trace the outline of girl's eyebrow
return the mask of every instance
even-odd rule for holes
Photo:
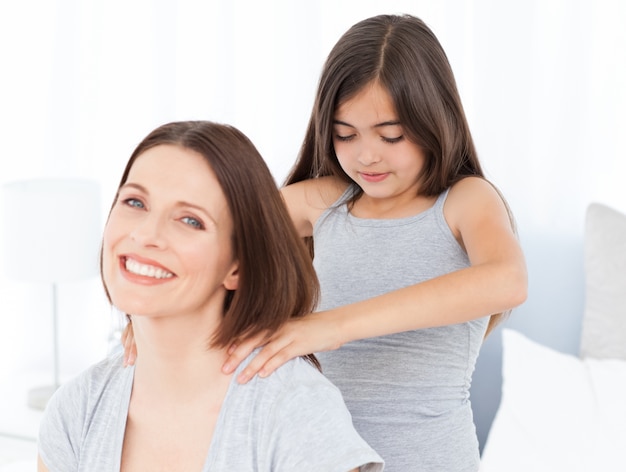
[[[373,128],[377,128],[391,126],[397,126],[401,125],[400,121],[398,120],[388,120],[390,121],[385,121],[374,125]],[[349,127],[354,128],[354,126],[350,124],[340,120],[333,120],[333,125],[341,125]]]

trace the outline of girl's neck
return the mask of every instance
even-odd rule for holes
[[[396,219],[409,217],[417,215],[427,210],[433,206],[438,197],[409,196],[405,195],[399,198],[386,198],[384,199],[374,198],[364,193],[359,196],[350,209],[350,213],[354,216],[359,218],[376,219]]]

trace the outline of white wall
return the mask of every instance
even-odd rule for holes
[[[516,213],[530,269],[530,300],[508,322],[563,351],[577,351],[583,302],[582,242],[584,211],[590,201],[600,201],[626,212],[626,191],[622,182],[626,164],[621,147],[626,123],[625,4],[619,0],[537,0],[521,2],[495,0],[323,1],[314,2],[268,1],[125,1],[33,0],[22,2],[4,2],[0,7],[0,138],[0,184],[16,179],[39,177],[88,177],[101,181],[105,215],[123,167],[133,148],[147,132],[166,121],[198,118],[232,123],[249,135],[266,158],[278,182],[282,181],[296,154],[303,135],[321,65],[332,44],[353,23],[372,14],[408,12],[423,18],[441,39],[455,71],[483,164],[489,177],[501,188]],[[49,289],[18,284],[5,273],[0,277],[0,380],[25,369],[45,368],[49,351]],[[96,360],[105,352],[112,318],[97,279],[60,287],[62,354],[62,369],[67,376]],[[489,378],[498,367],[497,334],[487,345],[476,377]],[[483,394],[497,403],[498,394],[491,385]],[[33,214],[33,231],[45,232]],[[493,402],[484,411],[489,417]]]

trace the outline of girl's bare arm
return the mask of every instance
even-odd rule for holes
[[[524,302],[527,292],[527,275],[525,261],[505,205],[497,191],[485,179],[467,178],[455,185],[450,191],[444,212],[450,228],[467,252],[471,266],[427,281],[356,303],[309,315],[301,319],[291,321],[266,341],[260,338],[250,339],[232,347],[223,371],[230,372],[256,347],[265,343],[263,348],[238,377],[239,382],[245,382],[258,373],[262,376],[268,375],[289,359],[309,353],[335,349],[350,341],[418,329],[459,323],[508,310]]]

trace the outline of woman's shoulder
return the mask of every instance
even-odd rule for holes
[[[123,352],[114,352],[109,355],[88,368],[76,377],[77,381],[88,385],[99,390],[107,388],[110,383],[119,380],[133,372],[134,367],[125,368],[123,365]]]
[[[382,470],[382,460],[361,437],[354,428],[350,414],[339,389],[308,361],[302,358],[295,358],[282,365],[268,377],[257,380],[257,386],[273,397],[272,407],[266,408],[266,421],[270,424],[273,437],[271,446],[275,448],[275,456],[295,465],[307,464],[317,470],[351,470],[360,466],[371,467],[366,470]],[[264,449],[270,448],[269,444],[264,444]],[[306,437],[308,441],[302,441],[301,437]]]
[[[286,409],[292,410],[307,409],[319,410],[323,405],[341,409],[345,407],[341,394],[338,388],[332,383],[312,364],[306,359],[299,357],[286,362],[267,377],[263,378],[256,376],[246,385],[236,385],[236,393],[232,392],[244,403],[248,401],[256,406],[265,405],[261,408],[255,408],[268,412],[273,411],[276,405],[282,412]]]
[[[325,377],[321,371],[308,360],[302,357],[298,357],[289,361],[276,370],[277,378],[284,386],[298,387],[302,385],[317,385],[321,387],[328,388],[338,391],[338,389]]]
[[[123,354],[116,353],[94,364],[66,382],[63,383],[55,393],[53,397],[58,408],[67,405],[89,404],[93,398],[99,398],[105,390],[113,391],[112,384],[119,384],[125,376],[132,375],[132,367],[124,369],[122,361]]]
[[[310,392],[328,391],[332,396],[337,395],[341,396],[338,388],[333,384],[308,360],[302,357],[298,357],[288,361],[281,366],[269,376],[265,378],[254,377],[258,383],[257,388],[264,390],[266,394],[292,397],[296,391],[300,391],[304,396]]]
[[[115,433],[120,422],[126,418],[125,411],[122,406],[129,396],[133,370],[122,366],[122,354],[109,357],[93,365],[59,387],[48,403],[40,423],[39,432],[39,454],[51,470],[77,470],[78,461],[89,461],[95,451],[101,451],[104,443],[109,442],[115,445]],[[88,441],[85,435],[86,430],[90,432]],[[126,391],[126,398],[120,393]]]

